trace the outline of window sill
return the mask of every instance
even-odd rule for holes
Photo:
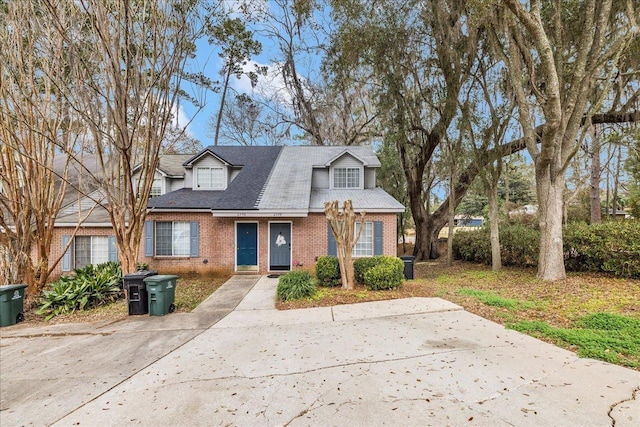
[[[153,259],[156,260],[188,260],[193,258],[189,256],[188,256],[154,256]]]

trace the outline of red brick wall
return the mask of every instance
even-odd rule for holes
[[[293,237],[292,241],[293,247],[293,260],[298,260],[305,266],[313,267],[317,256],[327,255],[327,246],[328,226],[326,218],[323,213],[310,214],[305,218],[298,218],[294,225]],[[365,218],[366,222],[383,221],[383,254],[396,256],[397,251],[396,222],[397,218],[396,214],[367,214]]]
[[[74,227],[61,227],[55,229],[49,259],[50,264],[53,264],[62,254],[62,236],[67,235],[73,235]],[[76,236],[106,236],[113,235],[113,231],[111,227],[82,227],[77,230]],[[59,277],[62,273],[62,259],[56,266],[49,279],[52,281]]]
[[[219,270],[221,269],[233,271],[235,267],[235,222],[258,222],[259,274],[268,273],[268,222],[290,222],[292,226],[292,262],[295,268],[313,269],[317,256],[327,255],[327,222],[324,213],[313,213],[301,218],[224,218],[214,217],[209,213],[160,213],[152,212],[146,219],[156,221],[199,221],[199,256],[194,258],[186,257],[145,257],[144,252],[144,235],[141,241],[139,257],[139,261],[149,264],[149,269],[156,269],[161,272],[178,272]],[[385,255],[396,255],[396,214],[366,214],[366,221],[383,221],[383,250]],[[61,236],[72,234],[73,228],[58,228],[52,248],[52,260],[61,253]],[[77,235],[108,235],[113,234],[110,228],[87,227],[79,230]],[[60,275],[61,262],[55,272]]]

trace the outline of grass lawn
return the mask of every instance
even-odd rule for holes
[[[325,306],[349,303],[409,297],[439,297],[463,306],[466,310],[506,326],[576,352],[582,357],[591,357],[640,370],[640,280],[621,279],[603,275],[586,273],[569,273],[566,280],[550,283],[537,280],[533,269],[506,269],[494,273],[488,266],[457,262],[448,269],[441,261],[417,263],[415,267],[415,280],[408,281],[399,289],[391,291],[369,291],[361,286],[352,291],[333,288],[320,288],[314,297],[298,301],[278,302],[276,307],[284,309]]]

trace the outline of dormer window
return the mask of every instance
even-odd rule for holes
[[[196,170],[196,184],[198,189],[203,190],[224,190],[226,182],[225,175],[225,169],[221,167],[198,167]]]
[[[355,168],[337,167],[333,169],[333,188],[360,188],[360,168]]]
[[[163,191],[162,178],[159,177],[155,177],[153,181],[150,193],[150,198],[159,196],[163,194]]]

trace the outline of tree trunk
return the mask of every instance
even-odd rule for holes
[[[365,213],[361,211],[359,218],[361,226],[356,234],[355,227],[357,217],[351,200],[346,200],[341,210],[338,204],[338,200],[331,202],[325,202],[324,209],[325,215],[329,223],[336,242],[336,253],[339,263],[342,280],[342,288],[348,290],[354,288],[355,281],[352,257],[353,248],[359,239],[365,224]]]
[[[415,182],[411,182],[408,178],[407,182],[409,195],[410,207],[414,221],[416,234],[415,235],[415,242],[413,255],[415,256],[416,260],[425,260],[429,259],[430,251],[430,240],[429,231],[427,225],[427,213],[422,201],[421,194],[421,189]]]
[[[448,219],[449,223],[448,225],[447,248],[447,266],[451,267],[453,263],[453,238],[455,222],[455,204],[450,202],[448,212]],[[455,167],[452,163],[450,174],[451,172],[449,185],[450,189],[450,193],[449,199],[451,200],[455,199],[455,187],[453,183],[454,178],[455,174]]]
[[[501,259],[501,255],[499,233],[499,218],[498,203],[497,182],[492,187],[489,193],[489,209],[490,231],[490,235],[492,259],[492,271],[498,271],[502,268]]]
[[[539,226],[541,235],[537,277],[542,280],[549,281],[562,280],[566,278],[564,262],[562,225],[562,215],[564,184],[563,175],[556,176],[553,180],[548,169],[537,174],[537,182],[539,206]]]
[[[618,152],[616,166],[616,170],[614,176],[613,200],[612,215],[613,219],[616,219],[619,205],[618,204],[618,193],[620,177],[621,162],[622,146],[617,146]]]
[[[228,88],[231,74],[231,70],[227,68],[225,76],[225,83],[224,81],[222,96],[221,94],[220,106],[217,117],[215,130],[214,141],[214,146],[218,145],[219,134],[221,125],[224,108],[225,103],[226,99],[226,95]]]
[[[601,174],[600,151],[600,144],[595,126],[594,128],[593,145],[591,155],[590,186],[590,224],[597,224],[602,222],[600,199],[600,186]]]

